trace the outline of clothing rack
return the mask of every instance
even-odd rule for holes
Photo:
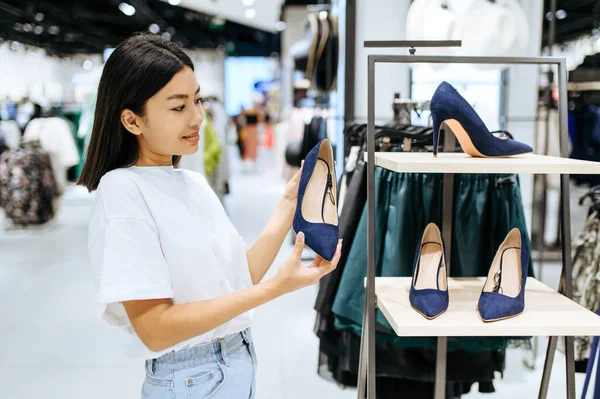
[[[569,174],[600,174],[600,163],[568,159],[566,62],[563,58],[545,57],[481,57],[368,55],[368,101],[367,160],[367,232],[368,266],[361,341],[358,389],[358,399],[376,399],[375,308],[379,308],[399,336],[438,336],[435,391],[433,399],[446,399],[447,336],[550,336],[539,394],[540,399],[547,398],[549,380],[559,336],[566,336],[566,387],[568,399],[575,399],[575,379],[573,337],[577,335],[600,335],[600,317],[572,302],[572,274],[570,218]],[[521,173],[544,174],[556,173],[561,175],[561,217],[562,271],[558,293],[530,276],[526,289],[527,304],[524,313],[513,319],[485,324],[475,316],[476,302],[471,299],[453,304],[461,295],[452,294],[470,292],[469,297],[477,298],[483,282],[480,278],[449,278],[450,306],[444,315],[434,320],[425,320],[408,305],[408,279],[401,277],[375,278],[375,165],[397,172],[422,173],[444,173],[442,236],[447,245],[446,261],[449,275],[452,243],[453,177],[455,173]],[[561,157],[546,157],[533,154],[510,158],[472,158],[462,154],[453,154],[454,136],[446,131],[444,150],[436,159],[429,153],[375,153],[375,67],[377,63],[425,63],[557,65],[560,103],[560,137]],[[377,42],[377,47],[385,47],[385,42]],[[398,47],[396,41],[387,47]],[[369,42],[365,42],[364,47],[373,47]],[[552,314],[547,309],[554,309],[556,314]]]

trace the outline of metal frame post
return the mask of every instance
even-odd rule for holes
[[[561,280],[563,280],[562,285],[561,293],[571,299],[573,298],[572,287],[572,268],[571,245],[570,190],[569,174],[561,174],[561,203],[560,208],[562,255],[563,266]],[[574,357],[574,337],[570,336],[566,338],[565,353],[566,361],[567,399],[575,399],[575,380]],[[569,156],[568,143],[568,122],[567,107],[563,106],[559,108],[560,139],[561,157],[567,158]],[[566,61],[563,59],[558,65],[558,81],[559,97],[562,104],[567,100],[567,76]]]
[[[366,377],[363,375],[359,376],[358,398],[362,399],[366,389],[368,399],[375,399],[376,387],[375,338],[375,222],[375,166],[374,162],[375,156],[374,146],[375,126],[375,56],[368,55],[368,112],[367,135],[367,153],[368,157],[367,168],[367,228],[368,232],[367,241],[368,263],[366,295],[365,302],[366,322],[363,326],[362,333],[363,341],[366,337],[366,345],[361,340],[360,372],[366,371]],[[366,370],[364,370],[365,356],[367,359]]]
[[[453,215],[454,207],[454,185],[455,175],[451,173],[446,173],[443,179],[442,204],[442,234],[445,244],[445,251],[446,273],[450,276],[452,248]],[[436,375],[434,393],[434,399],[446,399],[447,364],[447,347],[448,337],[438,337],[436,353]],[[444,136],[444,152],[455,152],[456,144],[456,140],[453,133],[446,129]]]

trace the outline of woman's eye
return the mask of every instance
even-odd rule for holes
[[[185,105],[183,105],[179,107],[172,109],[175,111],[182,111],[185,107]]]
[[[196,104],[200,104],[202,102],[202,98],[199,98],[196,100],[195,101]]]

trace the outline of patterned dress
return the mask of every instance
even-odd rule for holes
[[[573,271],[573,300],[588,309],[594,312],[598,311],[600,304],[600,213],[597,211],[592,212],[578,236],[572,245]],[[575,361],[581,361],[588,359],[590,355],[590,347],[592,339],[587,337],[575,337]]]
[[[38,142],[23,143],[20,148],[4,152],[0,157],[0,207],[4,208],[7,217],[16,225],[36,225],[43,224],[51,220],[55,216],[54,200],[59,194],[48,153],[44,152]]]

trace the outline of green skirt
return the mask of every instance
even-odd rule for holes
[[[514,175],[484,174],[455,174],[452,244],[450,275],[454,277],[486,276],[498,248],[509,231],[515,227],[527,231],[518,178]],[[424,229],[429,222],[435,222],[441,229],[443,196],[443,174],[421,174],[399,173],[377,168],[375,172],[376,210],[376,276],[411,276],[416,249]],[[341,279],[332,310],[336,316],[336,328],[348,330],[360,335],[364,305],[364,279],[367,273],[367,207],[365,206]],[[448,339],[448,350],[485,350],[506,348],[510,340],[522,342],[523,338],[485,337],[463,337]],[[436,347],[436,338],[397,337],[381,312],[377,310],[377,341],[390,341],[401,347]],[[533,267],[528,269],[531,276]]]

